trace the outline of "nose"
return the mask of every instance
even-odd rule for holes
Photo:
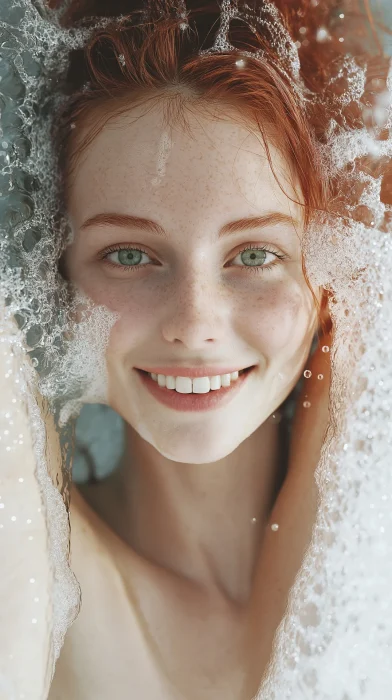
[[[204,344],[218,341],[223,338],[225,324],[229,316],[229,306],[227,298],[223,291],[215,281],[211,279],[205,269],[199,274],[190,273],[178,280],[174,287],[171,299],[167,305],[167,309],[161,327],[162,335],[167,342],[174,343],[181,343],[187,347],[193,349],[202,348]]]

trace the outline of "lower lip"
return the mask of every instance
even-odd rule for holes
[[[212,390],[204,394],[189,393],[191,394],[182,394],[173,389],[169,389],[159,386],[159,384],[151,378],[149,374],[137,369],[137,373],[144,385],[154,397],[163,404],[168,407],[178,411],[208,411],[227,404],[239,391],[255,368],[254,366],[241,375],[228,387],[223,387],[218,390]]]

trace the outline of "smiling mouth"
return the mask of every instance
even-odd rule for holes
[[[185,395],[200,396],[213,393],[224,393],[231,388],[245,379],[244,375],[248,374],[257,366],[254,365],[238,371],[237,377],[230,377],[230,375],[222,375],[223,381],[219,375],[214,376],[209,382],[209,378],[203,378],[193,379],[189,387],[189,377],[179,375],[175,377],[168,377],[168,383],[165,375],[154,374],[138,368],[134,368],[149,382],[153,382],[156,387],[165,392]],[[194,387],[197,383],[197,388]],[[200,387],[200,380],[202,385]]]
[[[217,409],[227,404],[240,391],[242,386],[247,382],[249,376],[256,367],[255,365],[238,372],[238,376],[232,380],[227,377],[221,382],[218,375],[212,380],[211,386],[207,378],[202,378],[200,383],[195,378],[196,385],[189,385],[188,378],[176,378],[173,383],[173,377],[169,378],[169,387],[160,380],[158,382],[158,377],[164,378],[164,375],[157,375],[154,379],[148,371],[135,368],[147,390],[161,403],[174,410],[181,413],[192,411],[205,411]]]
[[[252,365],[252,366],[245,368],[242,369],[238,371],[238,376],[240,376],[245,373],[249,372],[256,367],[256,365]],[[151,377],[151,373],[142,369],[138,368],[135,368],[138,372],[146,376],[147,376]],[[176,376],[181,376],[186,377],[186,375],[175,375],[174,378],[176,378]],[[220,375],[215,375],[218,376]]]
[[[255,365],[239,370],[239,374],[240,374],[251,369],[257,365]],[[136,367],[136,369],[140,372],[145,373],[143,374],[148,374],[150,373],[142,369]]]

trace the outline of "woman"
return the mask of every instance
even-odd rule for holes
[[[71,498],[71,566],[82,588],[83,602],[79,616],[67,634],[50,690],[49,698],[129,697],[158,698],[250,698],[257,692],[271,656],[273,638],[284,613],[289,592],[309,544],[317,506],[314,474],[328,422],[329,358],[332,335],[325,290],[308,282],[301,252],[306,231],[316,213],[330,208],[335,184],[328,179],[316,144],[328,122],[315,102],[312,122],[305,117],[303,96],[315,83],[315,67],[324,65],[331,45],[311,57],[303,46],[305,70],[299,78],[293,47],[271,8],[264,34],[234,20],[229,40],[245,58],[224,50],[203,54],[212,25],[220,16],[219,8],[192,3],[175,16],[165,15],[166,6],[149,7],[144,22],[128,18],[129,2],[118,2],[110,5],[110,14],[123,18],[95,29],[85,50],[74,52],[66,86],[71,98],[60,116],[56,135],[64,186],[64,205],[73,233],[60,262],[61,275],[95,305],[109,310],[115,318],[105,352],[106,372],[89,398],[110,405],[126,422],[126,446],[120,467],[102,483],[73,488]],[[278,413],[305,372],[287,454],[283,445]],[[86,16],[106,16],[105,3],[72,3],[62,20],[66,27]],[[305,1],[300,13],[286,9],[286,23],[294,37],[304,28]],[[90,363],[100,358],[92,345]],[[252,58],[248,47],[264,52]]]
[[[86,50],[91,72],[89,90],[76,96],[64,114],[59,135],[65,188],[65,204],[70,218],[73,241],[62,257],[62,274],[98,306],[104,305],[120,316],[113,328],[106,354],[108,375],[106,402],[126,421],[126,447],[120,468],[100,483],[74,489],[71,499],[72,565],[82,589],[84,605],[66,639],[53,682],[51,697],[125,695],[131,690],[142,697],[249,697],[257,690],[292,577],[307,543],[309,522],[286,543],[284,519],[293,518],[301,490],[309,491],[314,455],[305,470],[293,466],[280,502],[275,504],[282,480],[282,452],[279,448],[279,424],[272,417],[302,376],[320,320],[315,301],[321,303],[322,289],[310,290],[302,270],[301,239],[313,206],[325,206],[326,185],[311,134],[283,72],[273,61],[241,67],[231,55],[198,58],[186,68],[190,41],[185,32],[181,57],[178,18],[135,32],[128,21],[97,33]],[[83,60],[79,55],[71,69],[77,81],[83,82]],[[266,534],[271,517],[279,522],[284,532]],[[288,546],[295,561],[279,572],[280,556],[287,558]],[[83,642],[95,628],[107,631],[96,635],[93,648]],[[327,376],[312,389],[327,396]],[[312,359],[328,375],[325,356]],[[206,24],[208,9],[196,6],[193,12],[203,12],[201,23]],[[285,99],[289,102],[290,118],[281,110]],[[319,435],[327,426],[323,407]],[[259,91],[252,104],[250,93],[256,83]],[[237,72],[237,89],[228,90]],[[276,575],[283,590],[276,595]]]

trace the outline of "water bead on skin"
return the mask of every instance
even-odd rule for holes
[[[278,411],[277,411],[270,415],[270,421],[274,424],[279,424],[282,418],[282,414]]]

